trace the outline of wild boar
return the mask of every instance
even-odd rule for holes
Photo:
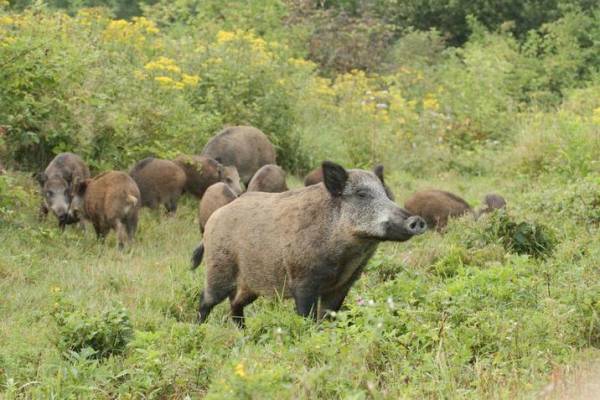
[[[476,218],[480,215],[505,206],[505,201],[501,196],[493,194],[487,195],[484,200],[484,207],[478,211],[474,211],[468,203],[460,197],[450,192],[438,190],[425,190],[414,193],[405,203],[405,208],[413,214],[421,216],[427,223],[430,228],[436,228],[437,232],[442,232],[447,225],[449,218],[453,218],[462,216],[466,214],[471,214]]]
[[[239,195],[242,191],[239,174],[235,166],[224,166],[213,158],[195,155],[191,156],[187,155],[180,155],[174,161],[184,170],[186,177],[185,191],[191,194],[197,198],[201,199],[208,187],[218,182],[223,182],[230,186],[235,193]]]
[[[297,313],[303,316],[322,317],[327,310],[338,311],[350,288],[360,275],[381,241],[405,241],[426,231],[425,221],[417,216],[412,216],[389,199],[379,178],[371,172],[360,170],[347,170],[334,162],[324,161],[322,166],[325,183],[280,193],[249,192],[216,211],[208,220],[202,244],[195,252],[193,261],[196,266],[205,254],[206,260],[205,286],[201,296],[198,321],[204,322],[214,306],[229,296],[231,303],[231,315],[238,325],[243,326],[243,309],[261,295],[290,297],[294,299]]]
[[[477,214],[480,215],[484,213],[488,213],[498,209],[502,209],[506,208],[506,202],[504,198],[500,195],[491,193],[484,196],[483,206],[479,209]]]
[[[323,173],[321,167],[318,167],[307,174],[304,180],[304,186],[309,186],[317,184],[323,181]],[[389,187],[385,184],[384,177],[384,166],[378,163],[373,169],[373,171],[377,177],[378,176],[382,183],[383,183],[386,194],[390,200],[394,201],[395,197],[393,193]]]
[[[77,222],[77,220],[70,218],[71,193],[74,180],[84,180],[90,178],[90,173],[89,169],[85,163],[78,155],[71,153],[60,153],[52,160],[44,171],[35,175],[40,185],[42,192],[42,203],[40,209],[40,219],[45,219],[50,209],[58,220],[60,229],[64,229],[65,225]]]
[[[137,229],[138,219],[138,212],[141,205],[141,195],[136,183],[128,174],[118,171],[108,171],[93,178],[78,182],[74,186],[71,210],[75,218],[82,218],[92,223],[98,238],[104,238],[112,228],[116,231],[119,248],[123,248],[125,244],[133,241]]]
[[[234,191],[229,186],[222,182],[218,182],[208,188],[200,203],[198,215],[201,234],[204,230],[206,223],[211,215],[219,208],[233,201],[238,197]]]
[[[276,163],[276,153],[274,147],[265,134],[256,128],[248,126],[234,126],[226,128],[219,133],[208,142],[201,153],[201,155],[212,158],[226,166],[235,166],[243,183],[247,188],[251,179],[258,169],[264,165]]]
[[[176,213],[178,199],[184,191],[187,178],[183,168],[179,165],[172,161],[149,157],[137,163],[130,171],[130,175],[136,183],[140,191],[141,197],[141,206],[155,209],[163,204],[168,213]]]
[[[255,191],[277,193],[289,190],[286,183],[286,172],[279,166],[273,164],[269,164],[260,168],[253,176],[247,188],[249,192]]]

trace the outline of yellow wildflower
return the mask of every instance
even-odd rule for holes
[[[241,362],[235,366],[235,374],[242,378],[246,378],[246,374],[243,363]]]
[[[57,286],[53,286],[55,287],[52,287],[51,291],[54,293],[58,293],[61,292],[61,288]]]
[[[600,125],[600,107],[597,108],[593,110],[592,121],[593,123],[598,124]]]
[[[236,36],[234,32],[224,31],[219,31],[217,34],[217,42],[219,43],[223,43],[228,42],[234,40]]]
[[[198,83],[200,79],[199,76],[195,75],[188,75],[184,73],[181,79],[183,84],[190,86],[197,86]]]
[[[176,73],[180,73],[182,69],[176,65],[175,61],[169,58],[161,56],[156,60],[148,63],[143,67],[147,70],[160,70],[172,72]]]
[[[431,94],[427,94],[424,99],[423,102],[423,108],[427,110],[430,110],[435,111],[439,109],[439,104],[437,99]]]
[[[172,78],[165,76],[158,76],[153,79],[162,85],[165,86],[173,85],[175,82]]]
[[[142,29],[147,33],[154,34],[159,32],[159,30],[156,26],[154,22],[144,17],[134,17],[133,19],[134,23],[138,28]]]
[[[10,25],[14,24],[15,20],[12,17],[8,16],[0,16],[0,25]]]
[[[135,71],[134,72],[134,77],[139,80],[143,80],[147,77],[146,76],[143,71],[139,70]]]

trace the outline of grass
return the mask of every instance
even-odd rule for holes
[[[596,224],[578,222],[576,210],[567,210],[560,220],[549,219],[552,210],[538,207],[531,199],[552,193],[553,183],[540,181],[534,189],[527,181],[442,176],[423,181],[392,173],[389,180],[400,202],[417,188],[436,186],[462,193],[474,206],[488,190],[506,194],[512,219],[544,222],[558,234],[558,244],[552,256],[542,259],[508,253],[501,244],[481,241],[490,219],[474,222],[467,218],[453,222],[445,237],[431,232],[404,244],[383,244],[363,276],[352,289],[346,303],[347,307],[335,320],[317,324],[294,315],[292,302],[262,298],[247,309],[248,327],[240,331],[228,320],[228,304],[217,306],[206,325],[195,325],[197,298],[203,279],[202,266],[196,273],[189,271],[189,258],[200,237],[195,219],[196,203],[186,198],[173,219],[143,210],[136,244],[124,253],[116,249],[114,234],[105,243],[97,242],[90,227],[85,233],[73,228],[61,234],[52,219],[40,224],[35,220],[36,191],[30,179],[17,174],[17,181],[28,193],[15,221],[0,227],[0,314],[0,387],[5,398],[187,398],[424,398],[528,398],[544,392],[557,376],[578,362],[584,352],[595,357],[600,338],[598,265],[600,236]],[[82,335],[110,334],[124,322],[103,322],[103,313],[124,308],[134,330],[123,352],[100,358],[90,350],[69,351],[68,341]],[[60,328],[56,315],[75,315],[73,326]],[[299,186],[300,179],[291,178],[290,186]]]

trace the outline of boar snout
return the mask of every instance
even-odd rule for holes
[[[424,219],[419,216],[412,216],[402,209],[398,209],[394,216],[387,224],[386,240],[399,241],[404,241],[408,240],[413,236],[423,234],[427,228],[427,225]]]
[[[427,228],[427,225],[424,219],[418,216],[412,216],[404,221],[405,229],[412,235],[418,235],[424,233]]]

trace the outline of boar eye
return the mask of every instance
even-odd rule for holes
[[[363,190],[358,190],[356,193],[357,196],[362,199],[365,199],[370,197],[370,194],[368,190],[367,190],[361,189]]]
[[[51,197],[53,196],[53,192],[51,191],[47,191],[46,194],[47,197]]]

